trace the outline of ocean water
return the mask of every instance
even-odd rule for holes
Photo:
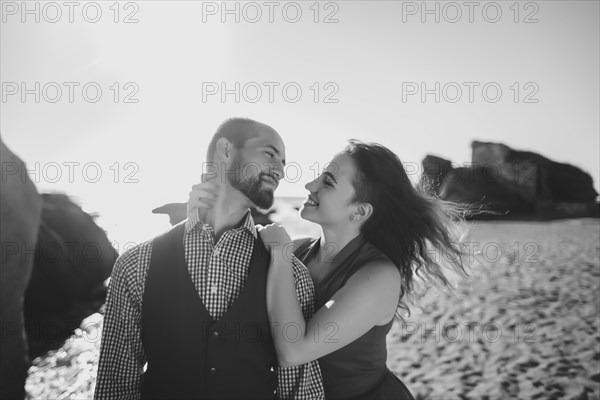
[[[114,204],[110,201],[94,202],[84,202],[77,198],[75,198],[85,211],[98,214],[96,221],[106,232],[111,242],[120,254],[129,248],[153,238],[170,229],[171,225],[167,215],[152,214],[151,210],[164,204],[150,200],[141,200],[128,204]],[[293,239],[301,237],[318,237],[321,233],[320,226],[302,219],[296,209],[300,207],[304,198],[300,197],[276,197],[273,208],[275,212],[270,215],[271,220],[284,226]]]

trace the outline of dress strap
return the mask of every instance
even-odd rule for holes
[[[301,240],[300,244],[296,250],[295,249],[294,254],[298,259],[302,259],[307,253],[309,249],[314,242],[320,239],[309,238],[305,238]]]

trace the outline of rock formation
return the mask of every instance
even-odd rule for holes
[[[576,167],[569,164],[559,163],[532,152],[514,150],[505,145],[497,143],[490,143],[474,141],[472,145],[472,161],[474,165],[490,165],[494,167],[500,176],[502,181],[515,187],[526,197],[531,201],[572,202],[594,202],[598,194],[594,188],[591,176],[587,173]]]
[[[24,309],[30,356],[35,357],[61,345],[81,323],[83,319],[97,311],[105,303],[106,289],[104,282],[110,275],[118,254],[112,246],[103,230],[97,226],[92,217],[86,213],[67,196],[63,194],[42,194],[42,214],[35,252],[35,262],[25,297]]]
[[[514,150],[504,144],[473,141],[472,146],[472,162],[470,167],[453,167],[450,161],[434,156],[427,156],[423,161],[423,178],[419,186],[429,188],[442,199],[473,204],[495,212],[488,214],[480,214],[479,218],[540,218],[545,219],[569,217],[587,217],[598,216],[597,193],[594,188],[591,176],[575,166],[556,162],[532,152]]]
[[[41,200],[35,186],[27,175],[25,163],[9,150],[0,138],[1,179],[0,184],[0,209],[1,219],[0,228],[1,248],[0,271],[0,326],[1,332],[0,351],[0,399],[17,398],[23,399],[25,395],[25,381],[29,363],[23,317],[23,299],[33,266],[34,260],[33,250],[35,245],[41,213]]]

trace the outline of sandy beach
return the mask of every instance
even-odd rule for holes
[[[417,399],[600,399],[600,310],[598,290],[600,286],[600,220],[579,219],[547,222],[485,222],[469,223],[468,244],[473,261],[471,279],[460,281],[453,293],[440,292],[428,295],[412,307],[412,315],[403,323],[395,323],[388,337],[388,365],[409,387]],[[101,314],[94,314],[86,320],[75,334],[62,348],[34,361],[26,386],[29,399],[92,399],[97,365],[102,319]],[[298,227],[290,230],[293,236],[312,233],[310,228]]]
[[[444,293],[424,299],[405,324],[396,324],[388,338],[388,364],[419,398],[444,399],[513,399],[596,399],[600,397],[599,283],[600,279],[599,252],[599,222],[583,219],[551,222],[503,222],[470,224],[471,232],[467,241],[473,242],[474,258],[472,280],[459,283],[454,296]]]

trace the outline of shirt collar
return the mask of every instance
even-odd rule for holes
[[[201,220],[199,217],[197,210],[195,210],[185,222],[185,233],[187,234],[192,231],[197,226],[199,230],[213,232],[213,227]],[[245,230],[249,231],[256,240],[257,238],[257,230],[250,209],[248,209],[245,217],[243,222],[241,226],[233,229],[234,231]]]

